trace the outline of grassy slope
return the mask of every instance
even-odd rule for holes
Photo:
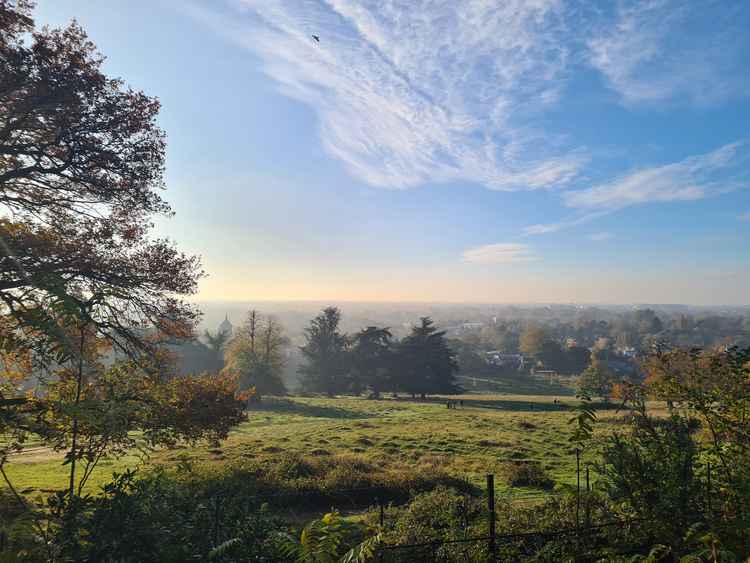
[[[261,407],[250,412],[249,421],[238,427],[218,451],[202,447],[156,451],[145,465],[166,464],[170,466],[187,457],[196,462],[215,464],[244,459],[273,461],[284,453],[320,456],[354,453],[379,466],[397,466],[401,469],[412,467],[417,471],[426,464],[437,465],[451,474],[481,484],[486,473],[502,474],[504,465],[510,460],[527,459],[539,460],[557,482],[574,484],[575,480],[575,457],[567,438],[570,432],[568,406],[575,402],[568,397],[508,395],[467,395],[450,399],[464,401],[464,407],[448,409],[443,398],[425,402],[389,399],[377,401],[354,397],[266,399]],[[62,487],[66,479],[59,455],[41,448],[33,448],[12,460],[7,472],[17,486],[29,493]],[[135,455],[122,459],[104,461],[91,480],[91,492],[110,478],[112,471],[135,466],[140,460]],[[600,432],[610,429],[618,416],[614,411],[604,411],[601,416]],[[513,496],[536,497],[543,493],[531,490],[513,490]],[[501,492],[508,489],[499,476],[497,480]]]

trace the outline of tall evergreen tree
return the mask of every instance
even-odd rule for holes
[[[327,307],[312,320],[304,332],[306,344],[300,348],[305,361],[299,370],[302,376],[302,388],[308,391],[323,392],[331,396],[347,390],[348,358],[349,338],[339,330],[341,314],[337,307]]]
[[[461,391],[455,381],[455,375],[458,370],[458,365],[454,353],[448,345],[444,331],[438,331],[429,317],[421,317],[419,325],[413,327],[411,333],[400,342],[396,363],[396,382],[399,389],[415,396],[419,394],[424,398],[427,394],[444,393],[455,393]]]
[[[392,362],[393,351],[392,346],[392,335],[389,328],[380,328],[373,326],[369,326],[354,335],[351,359],[351,369],[352,389],[356,394],[365,389],[370,389],[374,397],[379,397],[381,391],[387,390],[390,386],[390,369]]]

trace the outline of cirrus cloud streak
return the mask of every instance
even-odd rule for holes
[[[494,243],[468,249],[463,253],[463,262],[482,264],[495,264],[522,263],[536,261],[540,259],[528,245],[519,243]]]

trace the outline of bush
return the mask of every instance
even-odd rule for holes
[[[554,481],[548,476],[539,462],[526,460],[520,460],[506,464],[505,477],[508,484],[513,487],[534,487],[549,490],[554,487]]]
[[[5,548],[0,550],[0,563],[45,561],[46,557],[43,545],[35,528],[32,515],[29,511],[24,509],[10,491],[6,489],[0,489],[0,544]]]
[[[382,536],[384,544],[393,546],[398,545],[404,546],[431,542],[456,540],[486,535],[486,510],[481,499],[461,493],[449,488],[440,487],[432,491],[416,495],[408,505],[394,514],[389,514]],[[388,551],[386,561],[400,562],[433,561],[486,561],[486,542],[450,543],[435,547],[433,560],[432,548],[417,548]]]
[[[214,475],[206,479],[181,479],[158,472],[137,480],[133,472],[127,472],[105,487],[105,494],[97,500],[83,527],[85,531],[87,561],[134,561],[149,563],[197,560],[206,561],[217,546],[224,546],[211,559],[215,561],[250,561],[281,562],[285,560],[275,548],[275,535],[285,525],[271,514],[266,506],[244,495],[233,495],[228,487],[229,479]]]
[[[632,419],[630,433],[615,433],[607,439],[602,454],[602,462],[598,469],[603,478],[602,483],[606,488],[609,497],[626,505],[633,516],[653,522],[653,529],[661,543],[676,547],[680,545],[685,531],[700,516],[703,485],[696,475],[698,449],[691,435],[690,422],[678,417],[657,421],[638,413]]]

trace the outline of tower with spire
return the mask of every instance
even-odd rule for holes
[[[228,318],[228,314],[225,314],[225,318],[219,326],[218,328],[218,332],[224,334],[228,337],[231,337],[233,333],[233,326]]]

